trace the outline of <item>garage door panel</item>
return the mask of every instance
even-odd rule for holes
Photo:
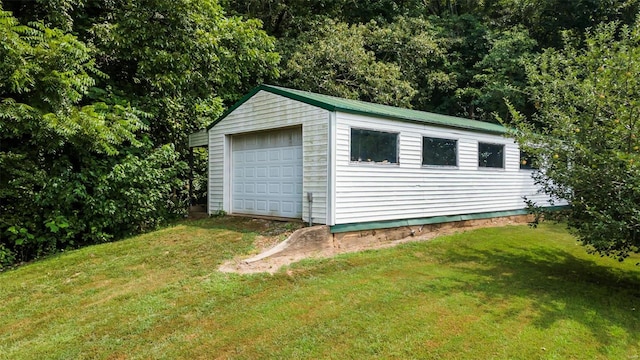
[[[256,186],[256,193],[261,195],[265,195],[268,193],[267,188],[268,188],[268,184],[266,183],[258,183]]]
[[[268,167],[264,166],[260,166],[256,167],[256,177],[261,178],[267,178],[268,172]]]
[[[295,177],[295,167],[293,166],[283,166],[282,169],[282,177],[287,179],[291,179]]]
[[[279,132],[258,133],[234,137],[232,143],[232,187],[233,191],[232,195],[233,213],[239,213],[298,218],[302,218],[302,157],[301,129],[286,129]]]
[[[296,159],[296,153],[295,149],[283,149],[282,152],[282,160],[287,161],[292,161]]]
[[[239,208],[243,208],[244,206],[244,201],[240,199],[235,199],[233,202],[233,207],[234,209]]]
[[[248,210],[255,210],[255,201],[253,200],[249,200],[245,199],[243,203],[244,208]]]
[[[282,211],[286,213],[294,213],[295,211],[295,204],[292,202],[283,202],[281,203],[282,207]]]
[[[271,195],[276,196],[280,194],[281,193],[281,189],[280,184],[274,183],[272,183],[268,185],[268,194]]]
[[[294,183],[283,183],[281,187],[281,192],[286,195],[295,195],[296,193],[296,187]]]
[[[273,150],[269,150],[269,161],[279,161],[281,157],[280,156],[281,149],[273,149]]]
[[[279,166],[271,166],[269,169],[269,178],[274,179],[276,180],[280,178],[280,170],[281,170]]]

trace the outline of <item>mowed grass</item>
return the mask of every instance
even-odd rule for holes
[[[345,254],[331,259],[307,260],[287,267],[276,274],[237,275],[217,272],[217,267],[223,260],[252,251],[252,242],[257,232],[266,230],[258,223],[233,217],[184,222],[162,230],[123,241],[86,248],[57,256],[0,274],[0,359],[274,359],[412,359],[640,359],[640,269],[637,256],[623,263],[587,254],[560,225],[545,225],[535,230],[522,226],[483,229],[382,250]]]

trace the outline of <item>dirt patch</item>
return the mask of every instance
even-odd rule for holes
[[[425,241],[441,235],[447,235],[479,228],[502,226],[527,223],[533,219],[528,215],[523,215],[488,219],[469,220],[445,223],[371,230],[331,234],[326,226],[320,226],[309,228],[302,228],[303,224],[292,225],[266,226],[270,231],[263,232],[255,239],[255,245],[259,252],[258,255],[233,259],[221,265],[219,270],[225,272],[248,273],[266,272],[273,273],[277,271],[283,266],[308,258],[320,258],[333,256],[338,254],[391,247],[400,244],[415,241]]]

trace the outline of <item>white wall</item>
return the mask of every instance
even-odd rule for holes
[[[519,149],[513,140],[500,136],[398,121],[385,120],[338,112],[336,116],[335,203],[335,224],[418,218],[437,216],[479,213],[523,209],[525,205],[522,199],[525,195],[546,204],[546,196],[536,193],[530,171],[519,169]],[[399,165],[370,165],[350,162],[350,131],[351,127],[400,133],[399,138]],[[422,167],[422,140],[423,136],[458,139],[458,168]],[[478,141],[505,144],[505,169],[478,168]]]
[[[207,146],[208,144],[208,138],[207,131],[203,129],[197,132],[193,133],[189,135],[189,147],[194,147]]]
[[[328,162],[329,148],[328,144],[329,122],[330,116],[328,111],[264,91],[260,91],[233,111],[225,118],[209,130],[209,197],[208,212],[212,213],[219,210],[230,212],[230,162],[229,135],[267,130],[295,126],[302,126],[303,146],[303,219],[308,219],[308,205],[306,193],[311,191],[314,195],[313,204],[313,212],[314,222],[323,224],[327,222]]]

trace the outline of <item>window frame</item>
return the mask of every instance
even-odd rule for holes
[[[349,163],[352,165],[384,166],[400,166],[400,132],[380,130],[370,129],[372,128],[356,127],[350,127],[349,132]],[[386,134],[395,135],[395,143],[396,147],[395,151],[396,157],[395,162],[381,162],[361,160],[352,160],[353,156],[352,155],[353,133],[354,129],[356,131],[366,131],[370,132]]]
[[[477,152],[477,168],[480,170],[486,170],[490,171],[501,170],[506,170],[506,145],[503,143],[486,142],[482,141],[478,141]],[[487,166],[481,166],[481,161],[480,156],[481,152],[480,149],[481,145],[485,145],[502,146],[502,162],[501,167]]]
[[[429,168],[452,169],[459,169],[459,139],[439,137],[435,136],[426,135],[422,135],[421,140],[421,166],[424,168]],[[431,139],[451,141],[455,142],[455,165],[449,165],[427,164],[424,163],[425,159],[425,153],[424,149],[425,139]]]

